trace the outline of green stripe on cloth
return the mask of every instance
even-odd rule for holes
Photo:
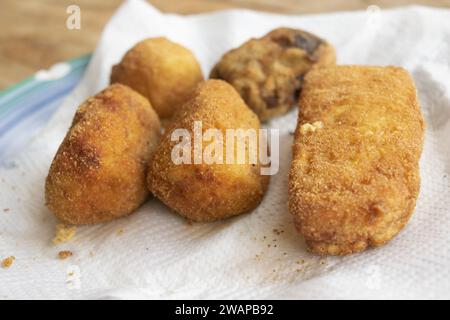
[[[70,73],[59,79],[44,81],[35,79],[35,74],[18,83],[13,85],[2,91],[0,91],[0,116],[6,112],[11,109],[20,104],[23,97],[20,95],[20,91],[26,91],[26,95],[30,95],[37,91],[44,90],[48,87],[75,72],[80,68],[84,69],[89,62],[92,56],[91,54],[87,54],[80,57],[66,61],[71,67]]]

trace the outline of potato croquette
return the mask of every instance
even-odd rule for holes
[[[222,79],[232,84],[252,110],[257,113],[262,122],[274,117],[286,113],[292,107],[297,104],[304,75],[313,67],[335,64],[335,49],[324,40],[310,33],[301,30],[285,28],[278,28],[259,39],[251,39],[239,47],[226,53],[211,71],[210,78]]]
[[[370,246],[381,246],[394,237],[407,223],[414,209],[420,186],[419,161],[423,146],[424,122],[417,99],[415,87],[408,72],[399,67],[335,66],[311,71],[306,77],[301,95],[300,110],[293,149],[293,157],[289,182],[289,207],[298,230],[305,238],[307,246],[315,253],[337,255],[359,252]]]
[[[160,123],[157,115],[146,98],[124,85],[114,84],[84,102],[77,110],[72,125],[54,157],[46,182],[45,190],[46,203],[50,210],[63,222],[71,224],[92,224],[112,220],[129,214],[141,205],[148,195],[146,184],[147,163],[158,142],[160,134]]]
[[[203,81],[203,76],[198,62],[192,52],[186,48],[165,38],[149,38],[138,43],[126,53],[119,64],[113,66],[111,76],[111,83],[121,83],[127,85],[148,98],[160,118],[170,118],[173,114],[188,98],[199,82]]]
[[[222,80],[209,80],[199,85],[193,96],[174,117],[173,121],[166,131],[150,165],[148,177],[148,183],[150,191],[170,208],[192,221],[212,221],[237,215],[254,209],[261,201],[266,191],[269,181],[269,176],[260,174],[261,164],[258,159],[256,163],[252,164],[247,161],[241,164],[236,161],[208,164],[203,161],[199,163],[185,163],[175,164],[171,154],[176,144],[181,142],[172,139],[172,133],[177,129],[184,129],[189,132],[193,142],[194,131],[193,126],[195,121],[202,124],[202,133],[211,128],[218,129],[225,137],[227,129],[253,129],[259,134],[260,123],[258,118],[246,105],[234,88]],[[245,140],[246,157],[250,156],[250,151],[258,152],[259,145],[255,146]],[[187,152],[194,155],[192,145]],[[222,147],[226,148],[226,141]],[[229,149],[235,153],[236,149]],[[237,143],[233,147],[237,149]]]

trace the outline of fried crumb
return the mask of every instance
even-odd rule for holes
[[[193,224],[193,221],[190,219],[187,218],[185,219],[187,224],[190,226],[194,225]]]
[[[90,257],[94,257],[95,253],[93,251],[89,251],[89,255]]]
[[[285,230],[277,229],[273,229],[273,231],[276,235],[280,235],[285,232],[283,231]]]
[[[125,230],[121,229],[117,231],[117,235],[119,236],[123,234],[125,232],[123,231]]]
[[[7,212],[10,211],[10,208],[5,208],[4,207],[3,212]]]
[[[10,256],[2,260],[2,264],[1,264],[3,268],[7,269],[7,268],[11,267],[11,266],[15,260],[15,257],[14,256]]]
[[[57,224],[56,227],[56,234],[54,238],[53,239],[53,243],[57,245],[58,244],[69,241],[76,233],[76,226],[67,226],[63,224]]]
[[[300,128],[300,131],[303,135],[309,132],[313,132],[317,130],[318,129],[322,129],[323,127],[323,123],[320,121],[316,121],[312,123],[313,124],[307,123],[303,124]]]
[[[61,250],[58,254],[59,259],[63,260],[73,255],[74,254],[70,251],[66,250],[62,251]]]

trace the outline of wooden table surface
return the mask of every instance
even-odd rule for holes
[[[31,75],[39,69],[47,68],[57,62],[77,57],[86,53],[92,52],[104,25],[123,0],[76,0],[0,0],[0,90],[5,88]],[[389,1],[385,0],[374,1],[362,0],[240,0],[149,0],[155,7],[164,12],[174,12],[184,14],[204,12],[232,8],[247,8],[257,10],[295,14],[325,12],[348,10],[365,10],[369,4],[375,4],[382,8],[412,4],[420,4],[450,8],[450,0],[438,0],[420,1],[398,0]],[[66,29],[67,7],[72,4],[77,4],[81,9],[81,30]]]

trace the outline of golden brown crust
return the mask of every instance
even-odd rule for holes
[[[219,80],[209,80],[199,85],[192,98],[185,104],[180,112],[176,114],[170,126],[166,131],[151,163],[148,176],[148,184],[151,192],[173,210],[193,221],[211,221],[236,215],[254,209],[261,201],[268,185],[269,177],[260,175],[260,165],[242,164],[183,164],[175,165],[171,158],[171,152],[177,141],[171,141],[172,131],[176,129],[187,129],[193,137],[192,128],[194,121],[202,121],[203,132],[209,128],[217,128],[224,133],[226,129],[240,128],[245,129],[259,129],[260,125],[258,118],[245,104],[236,91],[228,84]]]
[[[111,220],[129,214],[143,203],[148,194],[145,182],[148,161],[152,152],[155,148],[160,136],[160,123],[157,115],[145,98],[131,89],[121,84],[114,84],[84,102],[77,110],[72,125],[57,152],[51,166],[46,182],[46,202],[51,211],[64,222],[72,224],[92,224]]]
[[[278,28],[259,39],[251,39],[239,47],[226,53],[211,71],[210,78],[222,79],[232,84],[249,106],[259,117],[263,121],[285,113],[297,103],[304,75],[313,67],[324,66],[335,63],[335,52],[333,47],[324,40],[310,33],[301,30],[285,28]]]
[[[407,71],[401,68],[392,67],[336,66],[311,71],[306,77],[301,96],[300,111],[293,149],[293,159],[290,173],[289,192],[289,206],[299,232],[304,235],[308,247],[314,252],[325,254],[346,254],[361,251],[370,246],[379,246],[390,240],[404,227],[413,212],[420,185],[418,162],[422,151],[424,127],[424,121],[419,107],[413,82]],[[313,131],[304,129],[313,122],[321,122],[323,127]]]
[[[192,52],[186,48],[165,38],[149,38],[138,43],[126,53],[119,64],[113,66],[111,76],[111,83],[122,83],[130,87],[148,98],[158,115],[162,118],[169,118],[188,98],[199,82],[203,81],[203,76],[198,62]]]

